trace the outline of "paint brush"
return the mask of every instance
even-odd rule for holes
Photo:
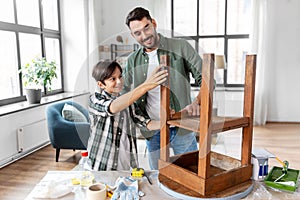
[[[281,163],[284,168],[285,164],[283,161],[282,161],[277,157],[276,156],[276,160]]]

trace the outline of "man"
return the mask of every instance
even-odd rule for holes
[[[159,61],[160,55],[169,55],[170,59],[170,81],[171,85],[170,104],[171,109],[176,112],[181,111],[186,112],[190,115],[199,115],[199,103],[197,97],[191,104],[190,89],[190,72],[200,86],[201,85],[202,75],[201,76],[202,65],[202,61],[199,55],[187,41],[173,38],[167,38],[156,32],[157,25],[155,20],[150,16],[149,11],[141,7],[137,7],[130,12],[126,19],[126,23],[130,30],[133,37],[142,47],[131,54],[128,58],[124,76],[125,83],[124,92],[129,91],[144,82],[153,69],[159,65]],[[170,129],[170,146],[173,150],[175,154],[179,154],[197,150],[197,142],[195,136],[196,134],[183,129],[172,127]],[[136,102],[142,112],[154,120],[160,120],[160,87],[157,87],[144,95]],[[146,138],[146,143],[149,155],[149,164],[151,169],[158,169],[158,160],[160,156],[160,130],[155,131],[141,131],[143,136]]]

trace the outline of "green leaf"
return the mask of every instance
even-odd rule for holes
[[[25,65],[21,66],[21,68],[18,73],[21,73],[22,79],[24,86],[29,86],[36,87],[38,88],[43,86],[51,90],[51,86],[53,78],[57,78],[57,74],[56,71],[57,65],[55,61],[52,61],[48,62],[45,57],[37,57],[33,59],[32,58],[31,62],[25,64]]]

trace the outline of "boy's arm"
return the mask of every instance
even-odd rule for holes
[[[120,96],[113,101],[110,106],[110,112],[112,113],[116,113],[121,111],[126,108],[137,100],[143,95],[150,90],[156,87],[162,83],[166,81],[168,73],[167,74],[167,70],[160,70],[160,66],[158,66],[153,72],[149,78],[142,84],[137,87],[131,91],[127,93]]]
[[[129,113],[131,117],[131,118],[136,125],[139,129],[147,131],[156,130],[160,129],[160,121],[155,121],[150,119],[148,115],[143,114],[139,107],[135,103],[129,107]]]

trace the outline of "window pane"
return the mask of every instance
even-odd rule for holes
[[[249,34],[249,29],[251,9],[251,0],[231,0],[229,1],[228,2],[228,12],[227,30],[228,34]]]
[[[58,30],[58,17],[57,4],[57,0],[43,0],[42,2],[43,10],[44,28],[48,29],[57,30]]]
[[[201,0],[203,1],[199,1],[199,35],[217,35],[224,34],[225,20],[225,0]]]
[[[209,38],[205,39],[199,39],[199,54],[202,55],[204,53],[224,54],[224,39],[222,38]]]
[[[56,68],[57,76],[59,78],[52,80],[52,82],[51,89],[53,90],[62,89],[61,70],[60,55],[59,40],[54,38],[46,38],[45,40],[45,44],[47,61],[55,61],[57,65],[57,70]]]
[[[196,44],[195,40],[191,40],[193,39],[189,40],[185,40],[195,49]],[[190,84],[195,84],[195,80],[190,73]]]
[[[228,42],[228,54],[227,75],[227,83],[230,84],[244,84],[245,66],[245,55],[248,49],[248,47],[249,39],[230,39]]]
[[[41,39],[39,35],[31,34],[20,33],[19,37],[20,39],[20,47],[21,65],[23,65],[29,62],[34,58],[42,55],[41,50]]]
[[[20,94],[18,68],[17,56],[16,41],[15,32],[0,31],[0,61],[1,59],[0,66],[0,72],[1,76],[0,81],[0,99],[4,99],[9,98],[20,96]]]
[[[204,53],[212,53],[220,55],[224,55],[224,39],[222,38],[210,38],[206,39],[199,39],[199,53],[202,58]],[[222,69],[216,69],[214,75],[215,79],[217,84],[222,84],[224,83],[223,78],[224,80],[224,70]]]
[[[8,22],[11,23],[15,23],[14,16],[14,12],[13,1],[1,0],[0,1],[0,21]]]
[[[185,36],[196,35],[197,33],[197,0],[184,0],[186,1],[178,0],[174,0],[174,35],[177,36],[183,35]]]
[[[189,40],[185,40],[195,49],[195,44],[196,44],[195,40],[191,40],[193,39]]]
[[[40,23],[39,10],[38,0],[16,0],[17,10],[17,16],[18,24],[26,25],[29,26],[40,27]]]
[[[24,65],[29,62],[33,59],[37,57],[37,56],[41,57],[42,53],[41,52],[41,40],[39,35],[30,34],[20,33],[19,37],[20,39],[20,49],[21,65]],[[24,89],[23,92],[24,94]]]

